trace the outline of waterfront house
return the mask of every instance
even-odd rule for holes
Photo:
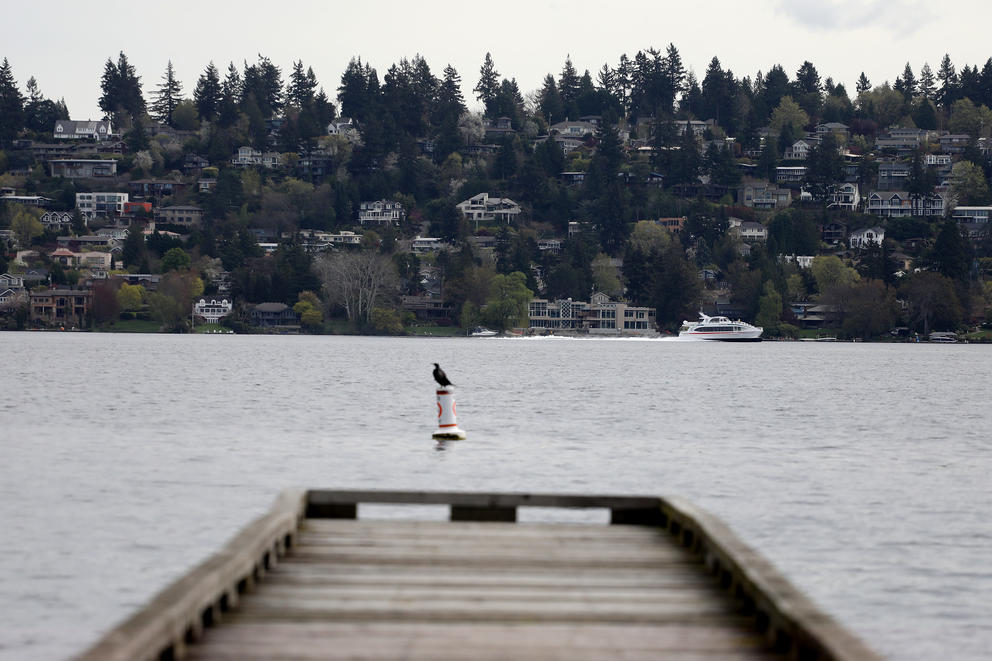
[[[111,121],[96,121],[88,120],[82,121],[65,119],[56,121],[53,130],[53,137],[57,140],[67,140],[88,139],[100,141],[109,139],[114,136]]]
[[[841,142],[846,142],[850,135],[850,128],[845,124],[837,122],[820,123],[815,128],[815,134],[820,138],[832,133]]]
[[[129,193],[107,192],[76,193],[76,207],[84,219],[113,216],[122,214],[129,199]]]
[[[496,222],[503,222],[508,223],[514,220],[521,212],[521,207],[510,198],[490,197],[488,193],[480,193],[455,205],[468,221],[474,221],[477,229],[480,222],[488,224]]]
[[[40,221],[45,228],[57,234],[70,227],[72,222],[73,214],[67,211],[47,211],[41,215]]]
[[[880,190],[905,190],[910,174],[911,167],[910,163],[903,161],[890,161],[880,161],[878,164],[878,185]]]
[[[31,321],[59,324],[63,326],[82,326],[89,311],[92,292],[88,290],[64,289],[46,289],[30,292],[29,296]]]
[[[778,184],[795,187],[801,185],[806,175],[806,166],[778,166],[776,169],[776,181]]]
[[[884,239],[885,231],[882,227],[876,226],[855,231],[850,234],[849,239],[849,244],[852,249],[866,249],[873,245],[881,245]]]
[[[498,142],[504,138],[509,136],[513,136],[516,132],[512,127],[510,117],[501,116],[493,120],[484,120],[485,141],[490,142]]]
[[[943,216],[945,207],[944,193],[938,189],[933,195],[913,198],[907,191],[873,192],[868,197],[866,213],[882,217],[907,217],[911,216],[924,217],[935,217]]]
[[[786,148],[783,155],[783,160],[807,160],[809,152],[815,141],[807,138],[798,140]]]
[[[424,237],[416,236],[412,242],[410,251],[414,254],[424,254],[436,252],[447,247],[447,245],[442,239],[433,237]]]
[[[231,164],[237,167],[243,168],[252,167],[263,167],[267,169],[272,169],[282,165],[282,158],[280,154],[273,152],[261,152],[249,146],[241,146],[231,160]]]
[[[202,318],[206,323],[218,323],[220,319],[231,313],[233,309],[233,303],[229,297],[214,295],[207,295],[199,297],[194,303],[193,308],[193,314],[198,317]]]
[[[197,206],[183,205],[176,205],[174,206],[160,207],[155,210],[155,221],[158,223],[179,226],[189,229],[195,229],[201,226],[204,213],[203,209]]]
[[[280,328],[294,327],[299,325],[299,317],[293,309],[285,304],[277,302],[267,302],[258,304],[251,310],[250,317],[252,325],[265,328]]]
[[[844,183],[834,188],[828,197],[828,208],[833,208],[853,211],[858,209],[861,199],[857,183]]]
[[[824,242],[835,244],[843,241],[847,234],[847,225],[839,221],[831,221],[822,226],[822,237]]]
[[[597,129],[596,125],[590,122],[580,121],[563,121],[550,126],[549,131],[552,135],[556,135],[581,139],[594,135]]]
[[[117,159],[57,159],[48,161],[51,177],[62,177],[70,179],[89,178],[108,178],[117,176]]]
[[[359,221],[362,226],[368,225],[385,226],[396,226],[400,224],[405,217],[405,209],[400,203],[382,199],[377,201],[371,201],[361,202],[358,215]]]
[[[761,209],[774,209],[788,207],[791,203],[792,193],[789,189],[780,187],[765,181],[754,180],[746,183],[738,190],[737,199],[746,207]]]
[[[965,235],[972,239],[978,239],[983,237],[988,231],[990,215],[992,217],[992,206],[958,206],[952,212],[950,216],[958,222]]]
[[[168,179],[141,179],[129,182],[129,189],[132,195],[139,199],[152,198],[160,198],[177,194],[188,188],[188,184],[180,181]]]
[[[728,222],[729,226],[729,230],[735,233],[744,241],[749,243],[766,241],[768,236],[768,232],[766,227],[760,223],[752,221],[746,221],[735,217],[731,217]]]
[[[571,299],[561,299],[554,301],[543,299],[533,299],[528,306],[529,318],[529,328],[533,331],[569,331],[592,335],[649,335],[655,332],[655,309],[630,305],[620,301],[613,301],[605,294],[598,292],[592,295],[589,302],[575,301]]]
[[[9,203],[42,208],[46,208],[53,203],[52,199],[47,197],[34,195],[18,195],[8,192],[0,197],[0,201]]]

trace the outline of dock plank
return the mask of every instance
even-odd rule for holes
[[[503,624],[421,623],[265,623],[255,626],[236,623],[219,628],[208,644],[194,647],[189,658],[194,661],[274,658],[303,660],[370,659],[451,660],[456,659],[577,660],[676,658],[691,661],[749,661],[772,658],[764,650],[759,636],[738,634],[731,630],[688,624],[671,625],[666,627],[625,625]]]

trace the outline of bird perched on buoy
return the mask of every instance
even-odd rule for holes
[[[433,377],[437,382],[440,386],[445,387],[451,385],[453,385],[448,378],[443,370],[440,368],[438,363],[434,363]]]

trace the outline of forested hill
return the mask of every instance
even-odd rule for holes
[[[36,211],[7,200],[0,211],[0,228],[11,230],[2,269],[8,269],[15,247],[53,247],[56,232],[93,233],[108,217],[78,223],[77,193],[129,190],[133,200],[150,200],[153,210],[127,220],[145,222],[169,207],[194,206],[203,220],[128,244],[117,268],[159,272],[168,251],[180,249],[210,289],[215,271],[228,272],[233,294],[241,305],[274,300],[296,305],[304,291],[331,316],[352,313],[313,264],[327,257],[299,238],[307,231],[362,234],[353,248],[332,247],[331,251],[374,251],[391,259],[396,283],[377,293],[376,309],[394,313],[388,327],[407,322],[399,295],[442,297],[452,322],[485,322],[496,276],[520,272],[534,296],[588,300],[593,290],[657,309],[659,325],[670,328],[702,306],[756,319],[773,333],[802,325],[795,310],[817,303],[830,308],[833,323],[852,336],[877,336],[898,325],[951,329],[984,318],[992,296],[983,281],[992,247],[987,231],[948,219],[954,209],[991,203],[992,61],[956,68],[948,55],[936,66],[910,64],[880,85],[861,74],[852,92],[807,61],[792,75],[779,66],[739,76],[714,57],[700,79],[686,68],[674,44],[579,73],[569,60],[552,67],[539,90],[524,90],[486,53],[477,75],[465,83],[454,68],[433,69],[421,56],[402,59],[382,72],[356,57],[335,86],[324,86],[301,60],[285,71],[264,56],[243,66],[206,64],[193,90],[183,90],[170,61],[156,83],[147,83],[123,53],[108,60],[93,89],[119,143],[94,157],[116,162],[112,179],[69,176],[51,164],[63,157],[53,126],[72,115],[65,102],[46,97],[34,77],[21,86],[6,58],[0,70],[0,186],[16,196],[41,195],[50,209],[76,212],[77,222],[57,230],[31,225]],[[359,220],[362,204],[392,201],[403,211],[394,221],[372,225]],[[502,216],[471,216],[463,205],[480,193],[505,202]],[[410,241],[424,233],[442,240],[448,250],[416,252]],[[857,244],[852,238],[871,227],[882,240]],[[179,185],[150,189],[145,181],[173,181]],[[372,307],[354,324],[372,325]],[[263,255],[266,242],[281,243],[273,255]],[[901,194],[894,213],[890,193]],[[500,319],[523,326],[527,318]],[[218,259],[223,269],[204,266]]]

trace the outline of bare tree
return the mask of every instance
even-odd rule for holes
[[[397,290],[399,282],[395,267],[391,259],[371,250],[357,252],[347,251],[327,253],[318,260],[315,265],[325,291],[327,302],[340,304],[344,308],[349,321],[371,322],[373,308],[385,298]]]

